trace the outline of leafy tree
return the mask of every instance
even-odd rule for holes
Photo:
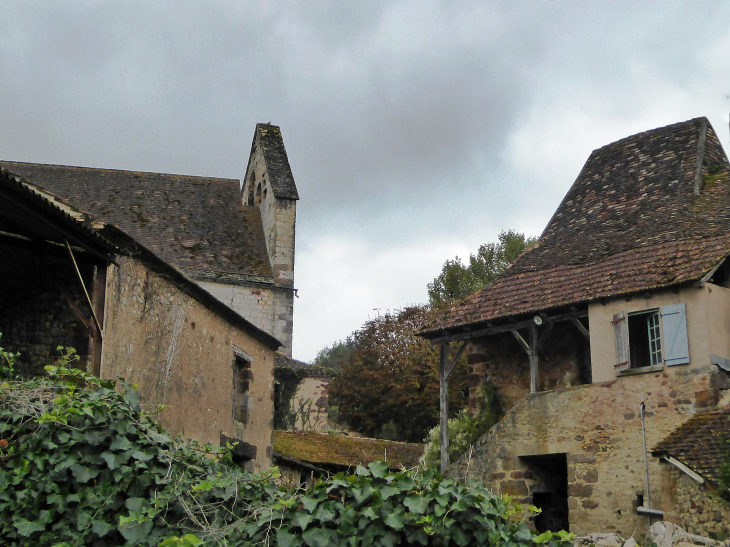
[[[320,366],[339,371],[341,364],[349,359],[352,353],[353,347],[353,341],[348,337],[347,339],[338,341],[333,344],[324,348],[319,351],[312,362],[312,365]]]
[[[470,255],[468,264],[464,264],[458,256],[453,260],[447,260],[443,265],[441,274],[428,284],[429,302],[431,306],[440,307],[448,306],[472,294],[488,285],[500,274],[525,250],[536,242],[536,238],[531,238],[512,230],[499,232],[499,243],[487,243],[480,246],[476,255]]]
[[[342,363],[340,372],[330,385],[330,402],[338,408],[340,418],[347,426],[364,435],[410,442],[421,442],[430,428],[437,423],[439,416],[439,349],[428,341],[413,334],[434,314],[429,307],[408,307],[399,312],[385,314],[369,321],[351,336],[352,352],[349,359]],[[451,407],[455,412],[467,403],[467,373],[463,360],[454,370],[449,380]]]

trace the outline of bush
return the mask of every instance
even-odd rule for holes
[[[569,547],[568,533],[534,535],[529,529],[521,506],[489,492],[478,483],[467,485],[445,479],[433,470],[392,473],[382,461],[357,469],[355,475],[339,474],[306,490],[289,490],[275,486],[276,471],[264,476],[251,475],[232,464],[230,451],[173,440],[140,407],[138,394],[124,380],[102,380],[67,366],[76,358],[68,351],[56,367],[47,367],[50,376],[28,380],[6,379],[0,386],[0,516],[0,544],[69,546],[88,545],[198,546],[215,544],[230,547],[255,545],[298,546],[423,545],[454,546],[477,545],[531,546],[537,543]],[[0,351],[0,373],[9,375],[13,358]]]
[[[464,454],[502,418],[503,414],[497,390],[492,384],[484,384],[480,389],[478,410],[475,416],[471,417],[466,409],[461,410],[456,417],[448,420],[449,446],[449,461],[454,462]],[[426,439],[422,462],[425,467],[440,467],[440,425],[430,430]]]
[[[140,407],[138,394],[124,381],[101,380],[85,373],[65,366],[76,358],[71,351],[60,360],[61,367],[47,367],[50,376],[28,380],[5,380],[0,387],[0,515],[0,543],[10,545],[48,545],[52,544],[87,545],[99,539],[111,545],[157,545],[164,537],[192,532],[207,540],[213,540],[230,534],[244,519],[256,517],[280,494],[268,477],[256,477],[234,466],[229,452],[172,440]],[[12,359],[3,353],[3,374],[8,377]]]

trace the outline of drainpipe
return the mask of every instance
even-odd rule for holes
[[[650,499],[649,480],[648,464],[646,442],[645,431],[644,414],[645,408],[645,404],[642,400],[640,407],[640,411],[642,431],[642,437],[644,458],[645,470],[645,494],[646,492],[645,500],[645,505],[647,509],[651,509]],[[651,526],[651,515],[647,515],[649,516],[649,523]]]
[[[663,511],[651,509],[649,483],[648,460],[647,455],[645,429],[644,417],[645,409],[645,403],[641,402],[640,411],[642,431],[642,439],[644,454],[645,476],[645,506],[637,507],[637,513],[639,514],[648,516],[649,520],[650,527],[652,523],[652,517],[656,517],[663,519],[664,515]]]

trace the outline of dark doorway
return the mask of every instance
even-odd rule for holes
[[[538,532],[569,530],[569,517],[567,487],[567,459],[565,453],[525,456],[520,458],[532,475],[533,479],[531,490],[534,505],[542,511],[535,519],[535,527]]]

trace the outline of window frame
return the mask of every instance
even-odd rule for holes
[[[614,315],[611,322],[614,327],[616,354],[616,370],[618,375],[622,375],[663,370],[665,366],[689,364],[689,343],[686,319],[686,305],[681,303],[629,312],[622,311]],[[633,366],[631,356],[631,333],[637,327],[630,328],[629,323],[632,317],[641,316],[646,316],[647,338],[643,340],[647,345],[647,350],[649,354],[648,366]]]
[[[232,408],[233,421],[244,425],[249,423],[251,402],[250,392],[253,379],[252,367],[253,359],[245,352],[239,348],[233,346],[233,358],[232,367],[233,371]]]

